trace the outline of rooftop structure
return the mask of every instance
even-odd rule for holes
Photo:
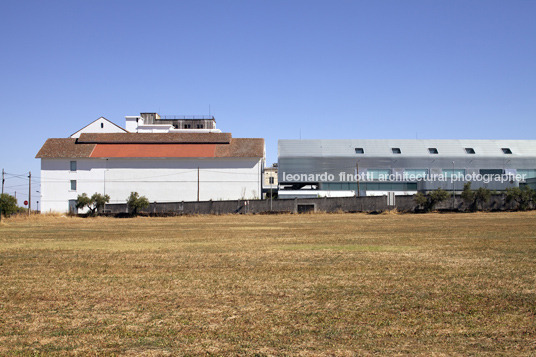
[[[130,132],[144,133],[151,132],[155,133],[174,132],[188,132],[213,133],[222,132],[216,128],[216,122],[214,116],[161,116],[157,113],[140,113],[140,116],[126,116],[126,129]]]

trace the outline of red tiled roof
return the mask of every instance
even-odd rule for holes
[[[102,144],[107,143],[111,144],[126,143],[151,143],[155,144],[172,143],[193,143],[197,144],[204,143],[230,143],[232,136],[230,133],[82,133],[77,143],[91,143]]]
[[[137,134],[82,134],[79,139],[48,139],[36,156],[36,158],[161,158],[192,158],[196,157],[203,158],[231,158],[264,157],[264,139],[231,138],[231,134],[199,133],[192,134],[188,133],[158,134]],[[213,140],[220,140],[220,143],[214,143]]]
[[[95,158],[139,158],[156,157],[160,158],[183,157],[187,158],[194,157],[215,157],[215,144],[97,144],[95,149],[90,157]]]
[[[53,139],[48,139],[37,154],[35,158],[85,158],[90,156],[94,149],[96,145],[94,144],[77,144],[75,139],[67,138],[63,138],[57,139],[51,138]]]

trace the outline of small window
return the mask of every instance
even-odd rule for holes
[[[77,162],[75,161],[70,161],[70,171],[73,172],[77,171]]]
[[[429,153],[432,154],[438,154],[438,152],[437,148],[428,148]]]
[[[77,189],[77,181],[75,180],[70,180],[70,187],[71,191],[76,191]]]
[[[269,184],[274,184],[275,182],[274,177],[269,177]]]
[[[472,148],[465,148],[465,152],[468,154],[475,154],[475,150]]]
[[[184,129],[190,129],[191,128],[191,124],[184,124]]]
[[[204,125],[202,124],[197,124],[197,129],[203,129]]]
[[[364,154],[364,148],[355,148],[355,153],[358,154]]]
[[[504,154],[512,154],[512,152],[510,148],[503,148],[501,149]]]
[[[99,124],[101,125],[101,128],[104,128],[104,123]]]
[[[392,153],[395,154],[401,154],[401,149],[399,148],[392,148]]]
[[[502,175],[504,172],[504,170],[502,169],[480,169],[479,172],[482,175]]]

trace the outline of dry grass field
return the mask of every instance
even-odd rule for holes
[[[7,219],[0,224],[0,355],[28,355],[41,354],[74,355],[318,355],[536,355],[536,212],[524,213],[429,214],[425,215],[387,214],[383,215],[345,214],[210,216],[135,219],[44,217]]]

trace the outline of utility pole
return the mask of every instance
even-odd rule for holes
[[[199,203],[200,197],[200,169],[198,166],[197,173],[197,200]]]
[[[31,213],[31,170],[29,173],[28,179],[29,177],[29,190],[28,207],[28,215],[32,214]]]

